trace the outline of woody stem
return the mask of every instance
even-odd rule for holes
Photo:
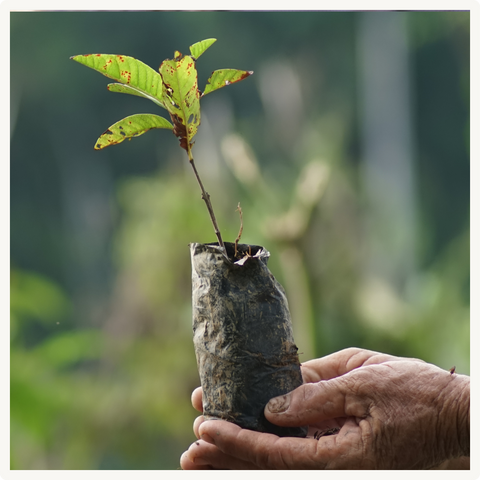
[[[193,169],[196,178],[201,190],[202,194],[202,198],[205,202],[211,219],[218,242],[221,248],[225,251],[225,247],[221,235],[216,219],[210,199],[210,195],[206,191],[200,178],[197,170],[195,165],[193,157],[189,154],[189,161]]]

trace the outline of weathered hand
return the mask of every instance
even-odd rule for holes
[[[302,373],[305,384],[287,395],[272,399],[265,408],[265,416],[274,424],[285,426],[309,425],[309,436],[305,438],[280,438],[274,435],[250,431],[220,420],[205,421],[199,416],[194,423],[194,431],[198,439],[181,457],[181,468],[186,469],[413,469],[433,468],[446,460],[469,455],[469,377],[453,374],[418,360],[400,358],[369,351],[351,348],[302,364]],[[201,389],[196,389],[191,397],[194,407],[201,411]],[[326,436],[321,434],[333,427],[339,428],[338,433]]]

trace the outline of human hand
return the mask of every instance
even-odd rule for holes
[[[415,469],[432,468],[447,460],[469,454],[469,377],[452,374],[433,365],[417,360],[400,358],[369,351],[351,348],[302,364],[302,373],[305,383],[289,394],[272,399],[265,408],[265,416],[272,423],[283,426],[309,426],[309,435],[305,438],[278,437],[271,434],[254,432],[220,420],[205,421],[201,415],[195,420],[194,431],[198,439],[181,457],[182,469],[336,469]],[[201,411],[201,389],[196,389],[191,397],[194,407]],[[333,428],[339,429],[336,434],[325,436],[321,434]]]

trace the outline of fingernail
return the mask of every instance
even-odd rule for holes
[[[201,439],[210,444],[214,445],[214,441],[213,440],[210,436],[211,435],[205,434],[201,434],[200,437]]]
[[[267,403],[267,407],[270,412],[273,413],[280,413],[284,412],[289,408],[291,397],[290,395],[281,395],[283,396],[276,397],[272,399]]]

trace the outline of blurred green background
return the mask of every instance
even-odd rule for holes
[[[423,359],[448,369],[455,364],[458,372],[469,374],[469,12],[23,12],[11,13],[11,469],[176,469],[182,452],[193,442],[191,392],[199,383],[191,335],[191,297],[189,243],[216,241],[184,151],[170,132],[159,130],[102,151],[92,150],[97,137],[117,120],[134,113],[166,113],[144,99],[108,93],[106,77],[69,60],[73,54],[112,53],[134,56],[156,69],[162,61],[199,40],[212,37],[219,39],[197,63],[200,90],[213,69],[236,68],[256,71],[251,78],[202,99],[202,121],[194,150],[195,160],[214,204],[225,241],[234,241],[239,227],[237,203],[241,202],[244,219],[243,242],[264,245],[271,253],[270,269],[287,290],[301,362],[351,345]]]

